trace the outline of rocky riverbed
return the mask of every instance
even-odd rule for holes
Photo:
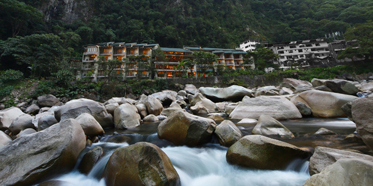
[[[167,90],[149,95],[142,95],[137,99],[122,97],[115,97],[103,103],[83,98],[63,103],[53,95],[44,95],[28,104],[0,110],[0,185],[39,185],[43,186],[60,185],[204,185],[373,185],[372,131],[373,82],[355,82],[343,80],[325,80],[315,79],[309,82],[292,79],[284,79],[280,85],[254,88],[232,86],[223,88],[203,87],[198,88],[190,84],[178,92]]]

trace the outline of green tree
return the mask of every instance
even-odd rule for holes
[[[11,62],[7,60],[6,56],[10,56],[14,58],[15,62],[19,65],[27,65],[31,71],[33,76],[37,77],[44,76],[49,76],[54,73],[61,69],[66,68],[66,62],[64,59],[64,49],[61,44],[63,43],[59,36],[52,34],[35,34],[23,37],[18,36],[14,38],[10,38],[5,41],[2,45],[3,51],[1,55],[1,63],[4,64]]]
[[[97,62],[98,66],[98,70],[103,71],[104,75],[105,76],[106,76],[107,83],[108,83],[118,78],[118,76],[122,76],[124,74],[120,73],[119,74],[115,73],[118,71],[122,72],[121,67],[123,63],[123,62],[117,59],[111,60],[106,60],[104,56],[99,56],[99,60]]]
[[[5,29],[10,28],[10,32],[4,35],[7,37],[15,37],[19,35],[25,35],[31,27],[32,28],[35,24],[42,23],[42,18],[43,16],[41,12],[35,8],[22,2],[14,0],[0,0],[0,22],[2,22],[2,26],[0,29]]]
[[[247,52],[246,57],[246,58],[250,58],[252,57],[254,59],[256,68],[261,71],[268,67],[274,67],[276,70],[278,67],[278,65],[273,64],[273,60],[277,59],[279,56],[278,54],[274,54],[273,51],[266,48],[260,48],[255,52]]]
[[[337,57],[341,59],[346,57],[351,59],[355,56],[357,57],[361,57],[365,56],[365,61],[369,61],[369,59],[373,59],[373,21],[369,21],[365,23],[359,23],[350,28],[346,31],[345,36],[346,40],[352,40],[356,39],[358,44],[358,46],[351,46],[349,47],[341,53],[341,54]]]
[[[210,69],[214,71],[214,63],[216,63],[218,58],[217,57],[216,55],[208,52],[200,51],[199,52],[195,52],[192,54],[194,62],[200,67],[202,73],[204,74],[206,73],[208,69]]]

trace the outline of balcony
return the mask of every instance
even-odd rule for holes
[[[93,59],[92,60],[88,59],[90,60],[82,60],[82,62],[95,62],[97,60]]]
[[[89,52],[84,52],[83,55],[96,55],[100,54],[96,51],[93,51]]]
[[[121,52],[123,53],[115,53],[114,56],[126,56],[126,52]]]
[[[170,64],[177,65],[180,63],[178,62],[153,62],[156,64]]]
[[[101,53],[99,54],[101,55],[112,55],[112,52],[103,52]]]

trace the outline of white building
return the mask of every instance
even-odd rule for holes
[[[253,40],[248,40],[246,41],[242,43],[241,43],[239,48],[244,51],[247,52],[247,51],[254,52],[256,48],[256,45],[260,44],[260,42]]]

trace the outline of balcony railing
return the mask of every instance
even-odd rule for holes
[[[83,55],[91,55],[96,54],[97,55],[100,53],[97,51],[93,51],[89,52],[84,52]]]
[[[114,56],[117,56],[126,55],[126,52],[121,52],[123,53],[115,53]]]
[[[103,52],[99,55],[112,55],[112,52]]]
[[[82,60],[82,62],[95,62],[96,60],[95,59],[91,60],[90,59],[88,60]]]

